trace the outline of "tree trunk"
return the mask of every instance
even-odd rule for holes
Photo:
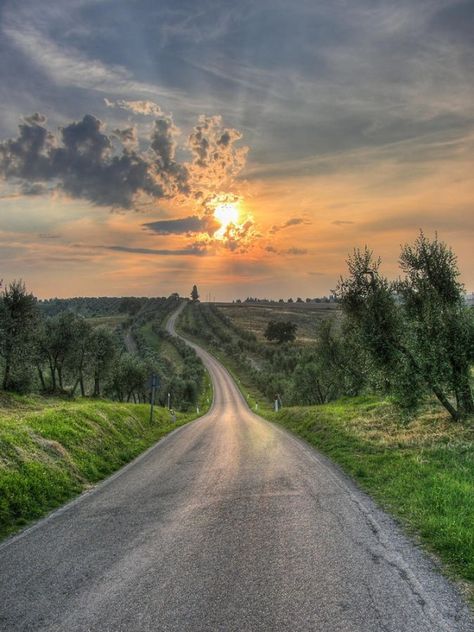
[[[58,379],[59,387],[62,392],[63,389],[63,382],[62,371],[62,367],[58,366],[57,369],[58,375]]]
[[[53,392],[56,391],[56,373],[55,366],[50,357],[48,360],[50,369],[51,381],[51,387]]]
[[[458,388],[456,389],[456,393],[459,403],[459,408],[462,413],[466,414],[470,414],[474,413],[474,403],[468,377],[463,375],[460,379]]]
[[[85,392],[84,381],[82,371],[81,371],[79,379],[80,388],[82,397],[85,397]]]
[[[460,415],[459,411],[454,408],[449,401],[443,392],[437,387],[433,385],[430,385],[434,393],[440,402],[443,406],[449,413],[453,419],[453,420],[458,421],[460,420]]]
[[[40,366],[38,364],[37,367],[39,377],[41,384],[42,391],[46,391],[46,386],[43,372]]]
[[[70,397],[74,397],[75,393],[76,390],[78,385],[79,385],[80,379],[78,378],[75,383],[71,391],[70,396]]]
[[[7,359],[5,365],[4,375],[3,382],[3,390],[7,390],[9,384],[11,367],[9,359]]]
[[[93,396],[95,397],[99,397],[100,395],[100,379],[98,375],[96,374],[95,373],[94,380],[94,387]]]
[[[411,363],[415,370],[419,373],[426,383],[436,396],[439,401],[442,405],[449,413],[454,421],[459,421],[461,416],[458,410],[455,409],[441,389],[436,385],[431,382],[420,368],[413,355],[406,347],[400,344],[394,344],[394,346],[404,353]]]

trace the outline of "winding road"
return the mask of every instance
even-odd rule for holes
[[[225,368],[204,350],[195,347],[211,374],[215,396],[210,413],[172,433],[104,483],[0,546],[0,627],[1,631],[96,632],[238,632],[306,632],[473,632],[474,624],[456,589],[437,572],[431,561],[402,535],[396,525],[326,459],[304,443],[252,413]],[[168,330],[174,333],[176,314],[169,321]]]

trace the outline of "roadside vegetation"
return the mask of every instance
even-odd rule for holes
[[[172,400],[173,407],[183,411],[194,409],[205,386],[205,370],[194,351],[167,334],[164,328],[166,320],[179,306],[181,300],[177,294],[160,298],[90,298],[54,299],[38,302],[21,281],[14,281],[5,288],[0,297],[0,372],[2,389],[7,392],[91,397],[138,403],[150,401],[150,377],[153,373],[159,377],[157,404],[166,405]]]
[[[231,305],[189,304],[179,321],[182,332],[198,340],[222,361],[235,377],[252,410],[294,432],[332,458],[441,559],[452,576],[465,582],[466,589],[474,599],[474,422],[472,403],[472,367],[474,363],[474,309],[466,307],[454,253],[441,241],[428,240],[422,232],[414,244],[403,247],[400,259],[402,277],[392,284],[380,272],[381,263],[369,250],[355,251],[348,261],[348,276],[340,280],[336,293],[338,302],[335,312],[318,317],[317,307],[264,304],[256,307],[255,302]],[[269,322],[291,321],[297,326],[295,342],[266,341]],[[275,395],[282,398],[283,410],[274,412]],[[312,329],[307,320],[307,314],[312,315]]]
[[[167,318],[181,303],[177,294],[167,298],[99,298],[57,299],[41,302],[28,292],[22,282],[11,282],[0,295],[0,374],[3,387],[0,391],[0,538],[50,511],[121,467],[168,432],[205,412],[210,406],[212,395],[209,377],[197,355],[185,343],[170,336],[164,329]],[[150,378],[153,374],[158,377],[153,423],[150,423]]]
[[[112,473],[131,460],[166,434],[198,416],[195,410],[187,413],[175,413],[174,418],[167,409],[155,407],[153,423],[150,423],[150,409],[148,405],[81,399],[74,401],[62,398],[0,393],[0,539],[51,511]],[[208,407],[209,391],[203,391],[200,404],[203,411]]]

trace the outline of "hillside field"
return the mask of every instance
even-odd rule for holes
[[[282,303],[216,303],[215,306],[226,316],[240,328],[255,334],[258,342],[265,342],[264,333],[269,320],[290,321],[297,323],[296,344],[301,346],[315,343],[318,323],[321,319],[332,318],[338,318],[340,313],[336,303]]]

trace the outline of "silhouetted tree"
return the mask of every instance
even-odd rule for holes
[[[191,293],[191,297],[193,302],[195,302],[199,299],[199,295],[198,290],[196,285],[193,285],[193,287]]]

